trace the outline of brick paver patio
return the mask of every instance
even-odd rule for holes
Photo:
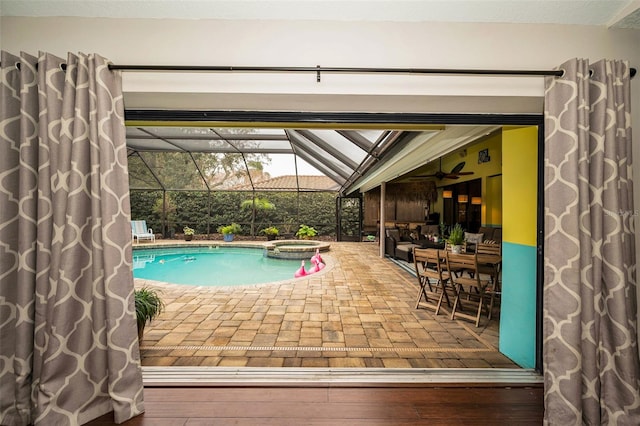
[[[480,328],[465,320],[451,321],[446,313],[434,316],[432,311],[414,308],[417,291],[416,278],[389,260],[379,258],[379,248],[376,243],[332,243],[330,251],[322,255],[328,266],[322,271],[311,276],[283,282],[239,287],[197,287],[153,282],[136,279],[136,288],[145,285],[161,288],[166,311],[146,328],[141,348],[143,366],[213,366],[294,367],[461,368],[519,368],[497,350],[498,334],[498,318],[495,314],[490,322],[484,316]]]

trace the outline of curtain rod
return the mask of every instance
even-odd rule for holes
[[[109,70],[137,71],[141,72],[148,71],[170,72],[174,71],[191,72],[244,72],[303,73],[316,72],[317,82],[321,82],[321,72],[332,73],[373,74],[423,74],[460,75],[474,75],[489,76],[493,75],[512,76],[551,76],[560,77],[564,75],[564,70],[502,70],[480,69],[436,69],[414,68],[363,68],[341,67],[322,67],[318,65],[314,67],[272,67],[250,66],[200,66],[178,65],[126,65],[108,64]],[[636,68],[630,67],[630,77],[634,78],[637,72]],[[66,71],[66,64],[61,64],[61,69]],[[20,63],[16,63],[17,68],[20,69]]]
[[[436,69],[414,68],[363,68],[341,67],[322,67],[318,65],[314,67],[272,67],[250,66],[199,66],[177,65],[122,65],[110,64],[108,69],[127,71],[152,71],[169,72],[173,71],[196,72],[269,72],[316,73],[317,81],[320,82],[320,76],[322,72],[330,73],[393,74],[431,74],[454,75],[481,75],[488,76],[492,75],[513,76],[553,76],[560,77],[564,75],[564,70],[502,70],[480,69]],[[630,75],[632,79],[636,74],[636,68],[630,68]]]

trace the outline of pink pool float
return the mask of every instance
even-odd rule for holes
[[[294,277],[297,278],[302,277],[308,275],[308,273],[305,269],[305,262],[303,259],[301,262],[301,267],[294,273]]]
[[[319,249],[316,249],[314,256],[312,256],[310,260],[313,263],[317,260],[318,263],[323,263],[323,260],[320,254],[320,253]]]
[[[318,272],[321,270],[325,267],[325,264],[321,262],[314,258],[312,262],[314,266],[307,272],[312,273]]]

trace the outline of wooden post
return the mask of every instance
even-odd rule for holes
[[[379,237],[380,257],[383,258],[385,257],[385,236],[386,238],[385,229],[385,208],[386,186],[386,182],[382,182],[380,188],[380,214],[379,233]]]

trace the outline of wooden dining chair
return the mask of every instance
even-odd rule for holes
[[[493,243],[486,243],[482,242],[484,243],[477,243],[476,246],[476,253],[481,254],[490,254],[501,255],[501,244]]]
[[[457,276],[462,274],[466,271],[462,268],[451,268],[453,269],[448,269],[448,272],[455,274]],[[451,244],[447,241],[445,241],[445,249],[443,249],[447,252],[452,252],[452,248]],[[461,246],[461,253],[466,253],[466,242],[462,242],[464,243]]]
[[[476,253],[481,254],[486,254],[491,255],[502,256],[501,249],[501,244],[491,243],[479,243],[476,249]],[[486,274],[490,276],[492,282],[497,285],[499,284],[500,264],[498,264],[495,268],[491,265],[479,264],[479,269],[480,273]]]
[[[481,316],[484,305],[487,303],[487,311],[489,317],[493,304],[493,294],[486,292],[490,284],[488,280],[483,280],[478,272],[478,265],[477,254],[455,254],[450,252],[446,252],[445,262],[447,270],[450,271],[450,278],[456,294],[452,309],[451,316],[452,321],[457,316],[475,321],[476,328],[479,326]],[[471,314],[463,311],[461,296],[467,294],[468,301],[478,299],[478,308],[475,317]],[[451,271],[463,269],[470,274],[461,274],[457,275]]]
[[[423,249],[415,247],[413,254],[414,264],[419,286],[418,295],[416,303],[416,309],[421,306],[431,308],[435,310],[435,315],[438,315],[444,299],[449,307],[451,305],[447,291],[447,284],[450,280],[448,271],[444,267],[444,252],[436,249]],[[431,300],[427,291],[427,287],[430,293],[440,294],[436,302]]]
[[[495,264],[488,264],[478,263],[478,272],[489,276],[490,284],[485,291],[485,293],[492,293],[492,301],[488,318],[491,319],[493,307],[493,302],[501,297],[501,284],[500,279],[501,267],[501,263]],[[500,243],[479,243],[476,249],[476,253],[480,255],[485,254],[489,255],[502,256]]]

